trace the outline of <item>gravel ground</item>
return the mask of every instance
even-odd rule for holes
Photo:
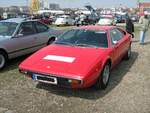
[[[48,85],[40,84],[29,79],[23,77],[18,71],[18,64],[28,56],[21,57],[10,61],[8,65],[4,70],[0,72],[0,113],[150,113],[150,67],[150,38],[147,34],[147,42],[144,46],[139,45],[138,38],[139,38],[137,33],[136,36],[133,40],[132,49],[132,58],[128,61],[123,61],[112,71],[111,76],[110,83],[107,89],[98,91],[93,88],[73,90],[73,89],[58,88],[58,87]]]

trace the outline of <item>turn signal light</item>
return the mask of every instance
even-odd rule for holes
[[[19,69],[20,74],[21,73],[26,74],[29,73],[25,70],[23,70]]]
[[[26,77],[31,78],[32,78],[32,75],[27,72],[29,71],[19,69],[19,72],[25,75]]]
[[[77,80],[73,79],[72,80],[68,80],[68,81],[71,85],[73,87],[77,86],[81,84],[81,80]]]

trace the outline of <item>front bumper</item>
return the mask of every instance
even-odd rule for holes
[[[45,83],[55,85],[62,87],[71,88],[82,88],[83,82],[83,80],[74,78],[70,78],[60,77],[59,75],[47,74],[36,73],[34,72],[28,71],[18,70],[22,73],[25,74],[26,77],[33,78],[31,79],[36,81]]]

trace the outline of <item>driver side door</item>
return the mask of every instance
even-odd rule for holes
[[[110,38],[112,51],[113,61],[114,63],[112,64],[116,65],[122,58],[122,54],[123,50],[124,47],[123,46],[122,40],[123,42],[122,37],[123,39],[123,34],[120,33],[118,29],[112,29],[110,32]]]

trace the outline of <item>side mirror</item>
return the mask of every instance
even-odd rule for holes
[[[21,33],[17,34],[17,37],[22,37],[23,35],[24,34]]]
[[[23,36],[23,34],[18,34],[12,37],[13,38],[18,38]]]
[[[48,45],[53,43],[53,42],[57,40],[57,37],[51,37],[48,42]]]
[[[55,37],[55,42],[58,38],[59,37]]]

